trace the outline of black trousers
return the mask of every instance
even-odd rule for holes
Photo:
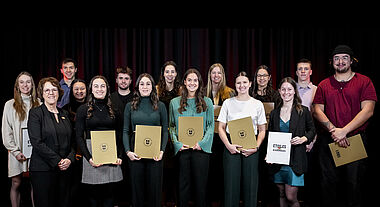
[[[224,178],[224,189],[225,197],[224,202],[225,206],[232,207],[239,207],[240,203],[241,193],[243,200],[243,205],[246,207],[257,207],[258,178],[259,176],[258,171],[259,153],[257,152],[247,157],[241,154],[231,154],[225,147],[223,156]]]
[[[156,161],[149,159],[143,159],[136,161],[132,161],[128,160],[129,164],[131,182],[132,198],[132,202],[134,207],[144,207],[144,201],[147,201],[147,206],[152,207],[160,207],[161,205],[162,178],[163,172],[163,161]]]
[[[105,183],[103,184],[84,184],[84,189],[86,190],[88,197],[88,205],[86,206],[93,207],[113,207],[114,205],[114,201],[115,185],[118,183]]]
[[[195,206],[200,207],[206,207],[206,193],[208,176],[210,155],[202,151],[188,149],[177,153],[178,158],[179,176],[179,190],[178,207],[184,207],[189,206],[189,202],[193,191],[194,195]]]
[[[335,166],[331,153],[326,140],[331,140],[330,136],[319,135],[318,139],[322,142],[320,146],[319,153],[319,162],[321,170],[321,190],[323,206],[340,206],[341,204],[345,206],[361,206],[361,180],[365,172],[366,166],[366,160],[360,160],[338,167]],[[362,136],[363,142],[366,143],[366,136],[363,132]]]
[[[210,154],[209,176],[208,180],[207,193],[207,197],[208,201],[215,202],[223,202],[224,198],[224,185],[222,181],[223,181],[223,154],[225,146],[219,137],[219,134],[215,133],[214,132],[214,136],[212,148],[212,154]]]
[[[34,203],[36,207],[50,207],[54,206],[59,207],[68,207],[72,206],[70,199],[70,184],[71,168],[67,169],[69,170],[63,171],[58,170],[54,171],[31,171],[30,173],[33,190]]]

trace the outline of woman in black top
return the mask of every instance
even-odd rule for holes
[[[63,206],[71,206],[69,195],[70,187],[71,165],[74,160],[74,150],[72,147],[72,128],[67,111],[57,107],[57,102],[63,94],[63,90],[60,87],[58,80],[52,77],[40,79],[37,91],[39,97],[44,103],[38,107],[31,109],[29,113],[28,124],[28,131],[31,143],[33,148],[30,163],[31,180],[34,194],[34,204],[39,207]]]
[[[69,104],[67,104],[62,108],[65,109],[69,112],[70,118],[70,119],[74,125],[75,121],[76,112],[80,105],[84,104],[86,102],[87,92],[88,91],[87,86],[85,81],[81,79],[74,79],[72,83],[71,84],[69,96]]]
[[[179,96],[180,82],[178,73],[178,69],[176,63],[173,61],[166,61],[162,67],[160,77],[158,83],[156,87],[159,98],[165,105],[167,110],[170,102],[172,98]]]
[[[113,164],[102,165],[94,163],[91,152],[91,140],[90,131],[115,130],[117,119],[111,107],[111,104],[109,92],[109,85],[105,77],[101,76],[94,76],[91,81],[89,87],[90,92],[86,104],[80,106],[77,111],[76,118],[76,139],[84,158],[83,163],[82,183],[87,184],[90,202],[90,206],[98,206],[98,204],[105,206],[113,206],[113,183],[120,181],[123,179],[121,168],[120,166],[122,162],[121,158],[122,152],[122,148],[121,140],[116,140],[118,156],[117,162]]]
[[[274,102],[275,106],[275,109],[281,100],[280,96],[278,91],[273,88],[272,83],[271,71],[270,70],[266,65],[260,65],[257,69],[255,73],[254,78],[253,91],[252,96],[256,99],[260,100],[262,102]]]
[[[255,99],[259,100],[265,104],[265,102],[274,102],[274,108],[276,108],[281,100],[281,98],[278,91],[273,88],[272,83],[272,79],[271,72],[270,68],[265,65],[259,65],[254,75],[254,80],[252,90],[252,95]],[[264,206],[269,204],[266,202],[270,202],[276,199],[276,198],[272,196],[277,191],[276,187],[271,180],[271,178],[268,171],[268,167],[264,159],[266,156],[266,152],[268,139],[264,139],[259,151],[259,172],[260,176],[259,177],[259,181],[258,200],[261,200]],[[267,123],[269,120],[268,111],[266,112],[267,118]],[[266,137],[268,134],[266,132]]]
[[[73,131],[72,136],[75,141],[75,129],[76,113],[79,106],[85,103],[88,91],[87,86],[85,81],[81,79],[74,79],[71,84],[69,96],[69,104],[64,105],[63,109],[67,110],[69,114],[69,118],[73,127]],[[84,199],[80,197],[80,193],[84,187],[81,185],[82,169],[82,155],[76,142],[73,143],[75,151],[75,161],[72,165],[73,176],[71,180],[71,198],[76,201],[72,206],[83,206]]]
[[[171,100],[179,95],[180,86],[179,73],[177,65],[174,61],[166,61],[161,68],[161,72],[158,83],[156,86],[158,96],[160,101],[164,102],[167,112],[169,109],[169,104]],[[177,196],[176,185],[176,177],[177,175],[175,170],[173,170],[176,166],[174,159],[174,152],[173,145],[170,139],[168,139],[168,143],[164,154],[163,161],[164,166],[163,181],[163,201],[166,205],[175,204]]]

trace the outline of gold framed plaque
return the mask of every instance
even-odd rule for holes
[[[96,164],[109,164],[116,163],[117,159],[117,158],[116,135],[115,130],[107,130],[103,131],[90,131],[91,140],[92,154],[93,162]]]
[[[328,144],[333,157],[336,167],[350,163],[368,157],[366,151],[366,150],[362,141],[362,138],[360,134],[358,134],[348,138],[350,144],[351,145],[346,148],[342,147],[340,147],[336,142]]]
[[[186,117],[182,116],[178,118],[178,141],[182,142],[184,144],[189,145],[189,147],[193,147],[196,143],[203,139],[203,117]]]
[[[135,153],[141,158],[153,159],[153,157],[158,157],[160,152],[161,140],[161,126],[152,126],[140,125],[136,125],[134,153]]]
[[[249,115],[249,117],[247,117],[230,121],[227,122],[229,132],[231,139],[231,143],[233,144],[240,145],[244,149],[256,148],[257,146],[257,142],[253,126],[252,119]]]

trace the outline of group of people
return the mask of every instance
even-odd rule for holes
[[[162,199],[174,199],[178,206],[189,206],[190,200],[196,206],[207,206],[209,201],[218,201],[224,206],[257,206],[258,200],[265,201],[269,183],[277,186],[280,206],[300,206],[297,197],[298,188],[305,185],[308,168],[308,154],[318,142],[318,158],[321,178],[322,206],[335,206],[338,199],[337,188],[342,178],[347,184],[345,197],[347,206],[359,205],[361,165],[365,163],[361,160],[336,168],[327,144],[334,142],[345,148],[350,145],[348,137],[360,133],[365,144],[367,139],[366,132],[368,121],[373,114],[377,98],[375,88],[369,78],[351,70],[356,61],[352,49],[345,45],[338,45],[331,54],[331,65],[335,72],[316,86],[311,83],[312,65],[310,60],[302,59],[296,64],[297,81],[290,77],[283,78],[277,89],[272,88],[271,70],[265,64],[258,67],[252,80],[246,71],[239,72],[234,79],[235,89],[227,86],[224,67],[219,63],[213,64],[208,71],[207,84],[203,82],[200,72],[194,68],[186,70],[181,81],[175,61],[167,61],[162,67],[157,85],[150,74],[144,72],[138,76],[135,87],[131,90],[132,72],[128,67],[116,68],[117,91],[111,93],[108,81],[104,76],[98,75],[92,78],[87,87],[85,81],[74,78],[78,67],[73,59],[65,59],[62,63],[63,78],[60,82],[54,77],[41,78],[36,88],[32,75],[27,72],[21,72],[15,81],[14,98],[5,103],[2,122],[2,134],[3,142],[9,153],[8,175],[12,180],[10,195],[12,206],[20,206],[19,188],[23,172],[30,172],[33,202],[35,207],[54,206],[75,206],[75,195],[71,193],[75,176],[85,187],[87,206],[117,206],[116,184],[124,179],[128,179],[128,186],[133,206],[161,206]],[[91,131],[116,130],[117,160],[112,164],[95,164],[91,150]],[[142,158],[134,152],[136,125],[161,126],[160,154],[152,159]],[[292,133],[290,161],[289,165],[272,164],[265,161],[268,131]],[[258,147],[247,149],[232,143],[227,122],[251,116]],[[192,147],[178,140],[178,119],[184,117],[203,117],[203,138]],[[22,154],[22,130],[26,128],[33,148],[30,160]],[[263,102],[273,102],[275,106],[267,119]],[[221,106],[219,116],[214,116],[215,106]],[[84,192],[76,190],[80,196]]]

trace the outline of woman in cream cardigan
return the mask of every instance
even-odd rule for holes
[[[35,85],[32,76],[27,72],[21,72],[16,79],[14,87],[14,98],[6,102],[4,106],[2,121],[2,137],[4,145],[8,151],[8,177],[12,178],[12,183],[10,191],[10,198],[12,207],[20,205],[20,196],[19,187],[21,183],[22,173],[28,171],[28,164],[29,160],[24,155],[21,150],[22,140],[22,128],[27,128],[27,121],[29,110],[40,105],[40,103],[36,97]]]

